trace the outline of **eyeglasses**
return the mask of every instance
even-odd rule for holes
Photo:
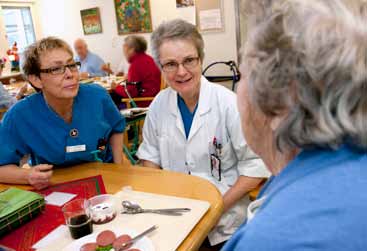
[[[198,65],[199,61],[199,57],[189,57],[185,59],[181,62],[181,63],[174,61],[169,62],[164,64],[161,64],[162,70],[166,72],[176,72],[178,69],[180,64],[185,68],[188,70],[192,69]]]
[[[61,66],[49,68],[44,69],[40,69],[40,72],[43,73],[52,73],[50,74],[55,75],[64,74],[65,72],[67,67],[70,71],[78,71],[79,67],[80,69],[81,64],[80,62],[76,62],[74,63],[73,63]]]

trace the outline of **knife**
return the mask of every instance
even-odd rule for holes
[[[156,225],[155,225],[151,227],[146,230],[140,234],[136,236],[130,240],[122,244],[121,248],[120,248],[116,251],[122,251],[128,248],[128,246],[134,243],[138,240],[140,239],[149,233],[153,231],[159,227]]]

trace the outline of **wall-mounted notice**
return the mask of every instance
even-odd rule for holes
[[[224,23],[223,0],[196,0],[195,5],[196,5],[197,25],[198,29],[202,32],[220,32],[224,31],[225,24]]]
[[[222,29],[223,27],[222,23],[221,10],[219,9],[211,9],[207,10],[203,10],[199,12],[200,28],[200,30],[204,31],[205,30]]]
[[[195,5],[194,0],[176,0],[176,6],[178,14],[179,17],[195,25],[196,25],[196,16]]]

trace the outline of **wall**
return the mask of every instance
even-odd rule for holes
[[[115,68],[119,63],[122,56],[122,51],[121,49],[124,37],[117,34],[116,19],[114,9],[114,0],[65,0],[61,1],[49,0],[37,0],[38,6],[39,7],[42,36],[58,36],[64,39],[72,45],[74,40],[79,37],[84,38],[87,42],[91,50],[103,57],[106,62],[110,62]],[[220,60],[237,60],[236,48],[234,0],[223,0],[224,23],[225,27],[224,32],[214,33],[206,33],[203,35],[205,42],[205,49],[206,57],[204,61],[204,66],[212,62]],[[179,18],[176,8],[174,0],[150,0],[152,16],[153,28],[156,27],[163,21],[175,18]],[[102,20],[103,33],[84,36],[80,16],[80,10],[99,6]],[[227,72],[226,70],[219,67],[215,70],[217,74]],[[151,34],[143,34],[148,41]]]
[[[40,19],[37,17],[41,16],[39,14],[39,4],[33,0],[11,0],[3,1],[5,0],[0,0],[0,56],[6,56],[6,52],[9,48],[9,45],[5,35],[6,34],[5,29],[5,24],[3,18],[2,11],[2,7],[5,6],[27,7],[29,7],[31,10],[32,17],[34,26],[34,30],[36,38],[38,38],[42,37]],[[3,75],[9,74],[10,72],[10,65],[11,64],[7,63]]]

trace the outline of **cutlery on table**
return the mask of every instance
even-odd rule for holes
[[[139,234],[130,240],[126,242],[124,242],[118,250],[115,251],[122,251],[128,249],[130,245],[134,243],[146,235],[158,228],[158,226],[156,225],[154,225],[143,232]]]
[[[125,210],[121,212],[127,214],[150,213],[155,213],[160,214],[177,216],[182,215],[183,212],[188,212],[192,210],[189,208],[176,208],[156,209],[144,209],[139,205],[135,203],[128,201],[127,202],[126,200],[122,202],[122,205],[124,209]]]

